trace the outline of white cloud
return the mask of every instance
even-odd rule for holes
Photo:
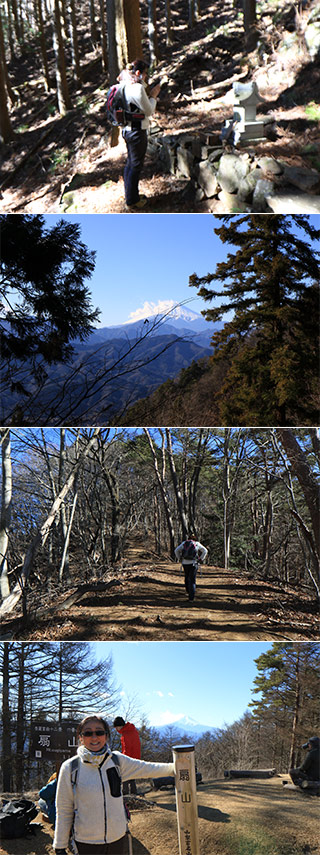
[[[168,696],[173,698],[174,696],[174,694],[170,692],[168,692]]]
[[[157,695],[161,698],[165,697],[164,696],[164,694],[160,691],[154,691],[153,694]]]
[[[150,316],[162,315],[168,312],[172,309],[177,305],[176,301],[172,300],[159,300],[157,304],[153,302],[145,301],[143,306],[130,313],[127,321],[132,322],[140,320]]]
[[[156,726],[173,724],[184,716],[184,713],[173,714],[170,710],[166,710],[165,712],[159,713],[159,715],[153,717],[157,720],[152,723]]]

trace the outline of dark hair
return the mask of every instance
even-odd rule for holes
[[[94,720],[98,721],[104,729],[106,733],[107,738],[110,737],[110,730],[107,720],[103,719],[101,715],[93,713],[93,714],[87,716],[82,720],[78,726],[77,731],[77,737],[79,738],[86,726],[89,721]]]
[[[117,717],[116,717],[113,723],[113,726],[116,727],[123,727],[125,724],[125,722],[123,718],[119,716]]]
[[[141,74],[149,68],[148,63],[143,60],[143,59],[138,58],[133,61],[133,62],[129,64],[129,67],[135,74],[138,70]]]

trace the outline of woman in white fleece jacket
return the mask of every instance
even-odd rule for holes
[[[144,206],[146,199],[139,196],[139,180],[147,148],[147,130],[150,124],[149,120],[156,108],[156,99],[160,90],[160,84],[155,85],[150,91],[149,98],[146,92],[147,83],[146,82],[148,67],[147,63],[141,59],[137,59],[119,75],[119,80],[125,84],[124,93],[127,104],[132,106],[145,115],[142,120],[135,120],[132,113],[132,119],[123,130],[123,135],[127,148],[127,160],[124,171],[125,196],[127,207],[134,210]]]
[[[126,830],[127,822],[121,789],[121,784],[118,769],[112,758],[108,743],[110,732],[107,722],[100,715],[92,715],[84,718],[78,728],[79,744],[77,752],[79,759],[76,782],[73,787],[71,773],[72,757],[62,764],[58,781],[56,802],[57,814],[54,841],[55,855],[65,855],[73,823],[74,821],[74,837],[79,855],[127,855],[128,849]],[[174,763],[149,763],[115,752],[119,759],[119,768],[121,779],[126,781],[132,778],[152,778],[174,774]]]

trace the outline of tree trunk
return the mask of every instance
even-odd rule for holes
[[[0,53],[3,70],[5,84],[8,96],[12,106],[17,102],[17,97],[12,87],[9,75],[8,70],[6,59],[6,52],[2,22],[1,12],[0,15]]]
[[[36,6],[36,12],[38,21],[39,39],[41,59],[42,68],[44,79],[46,93],[50,91],[52,87],[52,84],[50,78],[49,67],[46,44],[45,34],[43,13],[42,8],[42,0],[35,0]]]
[[[61,115],[64,115],[71,107],[71,102],[68,88],[65,57],[61,23],[61,15],[60,0],[54,0],[53,27],[53,47],[55,58],[56,84],[57,90],[58,109]]]
[[[182,532],[182,539],[185,540],[188,535],[188,521],[183,502],[183,497],[180,490],[178,480],[174,459],[172,448],[171,434],[169,428],[165,429],[167,441],[167,450],[172,480],[175,494]]]
[[[35,555],[40,546],[44,545],[50,532],[51,527],[55,521],[56,517],[59,512],[61,505],[69,491],[73,486],[79,470],[95,444],[98,436],[100,432],[100,428],[95,428],[94,432],[80,456],[63,488],[53,503],[49,513],[44,522],[30,543],[22,568],[19,582],[15,586],[10,596],[6,598],[0,609],[0,618],[4,615],[12,612],[15,606],[22,596],[22,592],[25,587],[32,568]]]
[[[160,474],[156,452],[148,429],[144,427],[144,432],[147,437],[152,455],[153,459],[156,478],[159,486],[161,495],[163,502],[165,513],[169,536],[170,542],[170,555],[173,560],[175,556],[174,550],[175,548],[175,542],[174,525],[164,481],[163,473]],[[162,447],[163,461],[165,452],[164,445],[164,437],[162,436],[163,441]]]
[[[127,50],[127,57],[129,62],[132,62],[134,59],[142,57],[142,41],[141,30],[140,7],[139,0],[123,0],[124,12],[124,18],[126,34]]]
[[[97,31],[96,21],[95,10],[94,0],[90,0],[90,22],[91,40],[94,47],[96,46],[98,40]]]
[[[289,769],[295,767],[296,747],[296,735],[299,722],[301,694],[300,675],[300,649],[297,645],[295,648],[295,698],[293,720],[292,724],[291,741],[289,765]]]
[[[9,114],[7,101],[6,78],[6,60],[2,53],[3,35],[0,39],[0,143],[6,143],[14,139],[15,136],[11,124]],[[0,19],[1,32],[2,32],[1,19]]]
[[[319,524],[320,506],[319,489],[318,484],[310,468],[306,454],[300,446],[292,430],[279,428],[276,431],[290,461],[293,474],[297,477],[308,507],[310,515],[312,527],[314,550],[315,550],[319,568],[320,556],[320,528]]]
[[[114,8],[111,0],[107,0],[107,21],[106,23],[105,5],[104,0],[99,0],[100,16],[100,38],[101,44],[102,66],[103,71],[107,74],[109,71],[109,83],[115,82],[119,72],[119,70],[112,70],[118,68],[116,56],[115,20]]]
[[[120,539],[120,517],[121,509],[119,495],[119,487],[115,475],[109,471],[104,466],[104,474],[110,495],[111,503],[111,563],[113,564],[121,558]]]
[[[165,5],[166,27],[166,42],[167,46],[171,46],[173,44],[174,40],[172,32],[172,28],[171,7],[171,0],[165,0]]]
[[[156,0],[148,0],[148,37],[149,41],[150,63],[152,67],[156,66],[159,59],[159,54],[157,34],[157,19]]]
[[[243,0],[244,23],[245,37],[245,43],[247,50],[251,51],[255,48],[257,43],[258,37],[258,33],[256,23],[256,0]]]
[[[18,696],[16,733],[16,767],[15,784],[17,792],[23,792],[24,786],[24,761],[25,759],[24,748],[25,706],[25,644],[21,643],[18,656],[19,658]]]
[[[0,571],[1,593],[2,599],[6,598],[10,592],[8,574],[8,567],[7,556],[9,537],[9,532],[11,521],[12,493],[12,473],[11,450],[10,432],[7,430],[2,443],[2,493],[1,508],[0,531]]]
[[[229,506],[231,490],[230,481],[230,472],[229,449],[231,431],[230,428],[226,428],[224,434],[224,456],[223,479],[223,496],[224,518],[224,569],[229,569],[230,552],[231,532],[229,513]]]
[[[18,13],[17,3],[17,0],[11,0],[11,6],[13,14],[14,25],[14,29],[17,43],[21,46],[22,38],[19,16]]]
[[[73,72],[74,79],[79,83],[81,83],[81,74],[80,59],[78,42],[76,9],[75,4],[75,0],[69,0],[69,32],[70,36],[71,52]]]
[[[4,642],[3,647],[2,685],[2,792],[12,792],[12,766],[11,743],[11,716],[9,698],[9,644]]]

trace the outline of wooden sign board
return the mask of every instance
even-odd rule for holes
[[[32,723],[31,730],[31,747],[33,757],[38,760],[63,760],[75,754],[77,749],[77,735],[76,737],[78,723],[73,721],[37,721]]]

